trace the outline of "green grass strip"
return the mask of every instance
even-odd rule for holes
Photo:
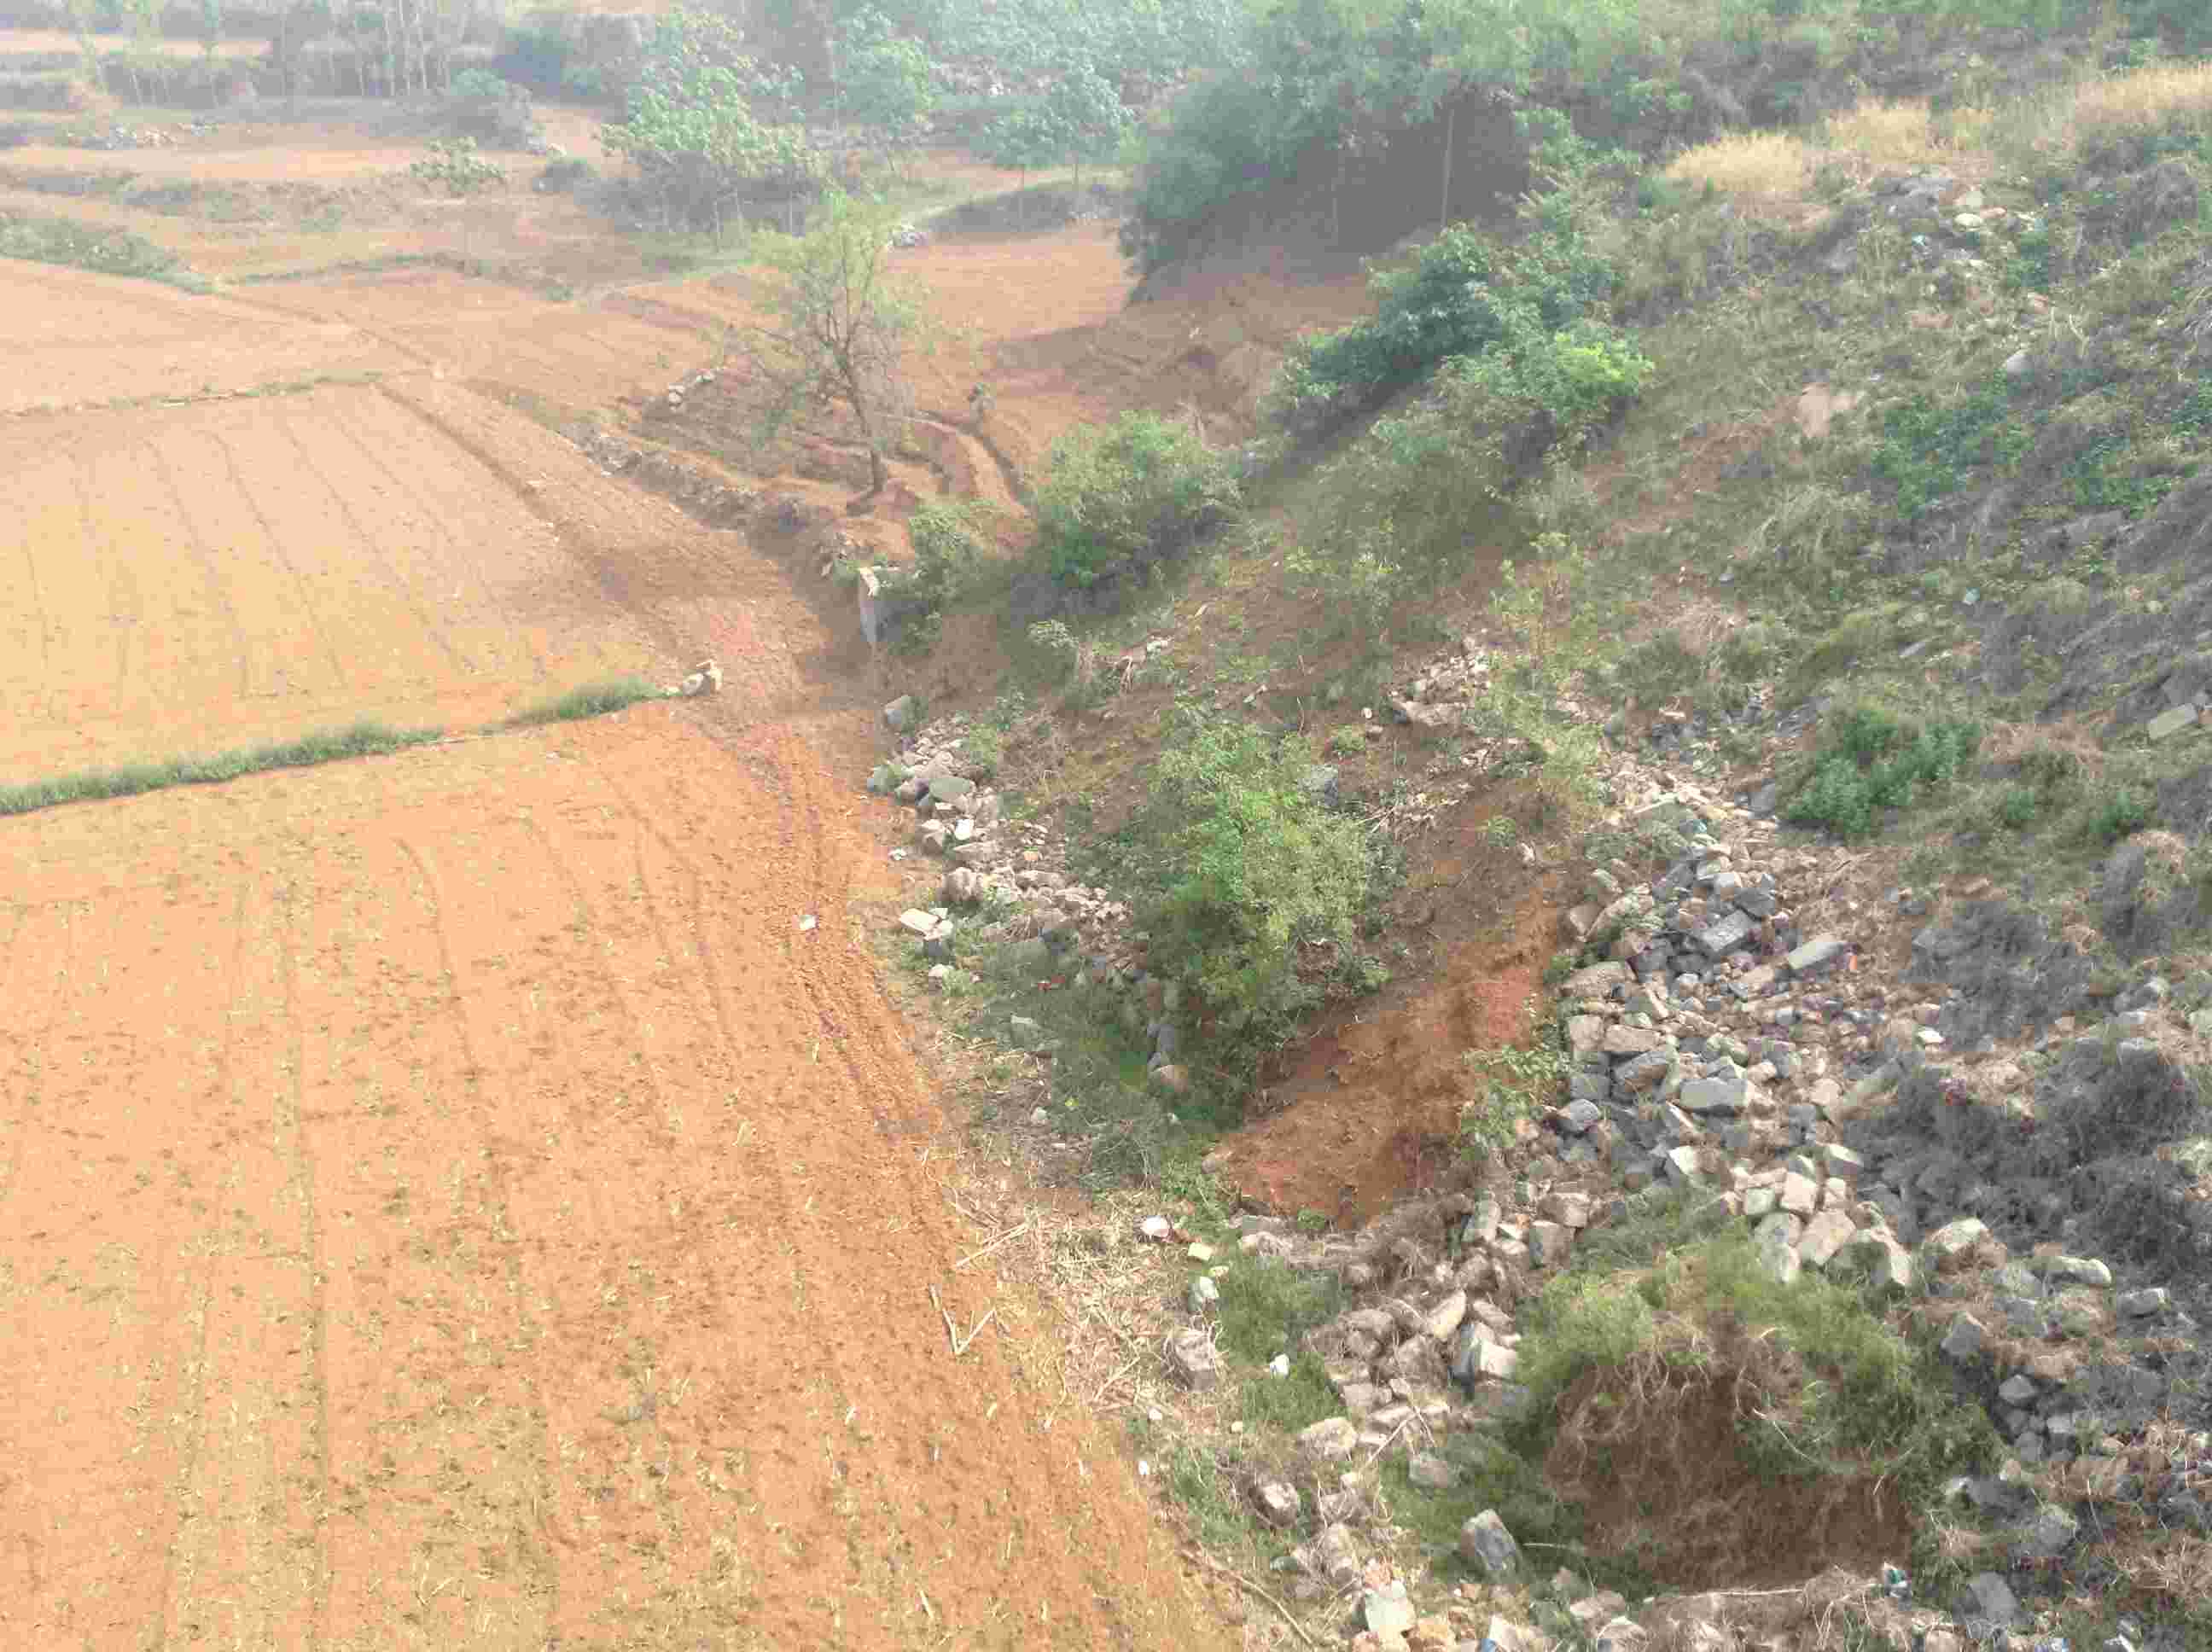
[[[623,677],[586,684],[537,703],[509,717],[500,727],[532,727],[556,722],[582,720],[618,711],[640,701],[665,698],[664,691],[635,677]]]
[[[440,739],[445,732],[434,728],[402,729],[367,720],[343,728],[316,732],[292,739],[204,756],[187,756],[83,771],[48,780],[0,787],[0,816],[19,815],[66,804],[132,796],[180,786],[216,784],[273,769],[307,767],[347,758],[387,754]]]
[[[130,231],[82,223],[72,219],[0,211],[0,256],[83,269],[101,273],[157,281],[194,294],[211,292],[212,284],[172,252]]]

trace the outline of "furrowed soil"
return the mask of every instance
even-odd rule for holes
[[[207,296],[40,265],[0,263],[9,373],[0,422],[0,781],[248,744],[373,717],[452,731],[414,751],[0,819],[0,1621],[6,1647],[1206,1648],[1228,1636],[1179,1568],[1115,1437],[1058,1380],[1059,1321],[1016,1282],[955,1263],[978,1242],[951,1210],[949,1122],[877,981],[868,944],[896,896],[851,782],[876,748],[871,673],[847,595],[601,471],[556,429],[572,412],[622,422],[623,404],[713,359],[714,304],[694,320],[612,300],[563,305],[443,270],[337,276]],[[577,683],[625,673],[665,683],[710,655],[726,673],[721,695],[522,732],[474,731]],[[1091,238],[1092,320],[1108,308],[1111,242]]]
[[[960,1239],[926,1160],[943,1125],[847,915],[867,894],[843,787],[787,726],[742,719],[779,693],[769,680],[703,714],[654,705],[599,722],[18,821],[0,835],[12,872],[3,967],[12,1021],[0,1203],[0,1308],[9,1346],[0,1616],[12,1645],[654,1646],[1200,1645],[1115,1449],[1043,1388],[1019,1340],[986,1330],[956,1362],[927,1287],[966,1328],[1006,1297],[951,1266]]]

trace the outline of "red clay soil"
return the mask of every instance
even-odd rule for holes
[[[278,316],[231,298],[195,295],[152,282],[0,258],[0,349],[8,367],[0,376],[0,414],[122,399],[186,397],[325,375],[362,373],[403,366],[405,358],[357,329],[339,321]]]
[[[1318,1211],[1344,1227],[1358,1227],[1406,1193],[1431,1188],[1467,1173],[1455,1144],[1461,1107],[1474,1093],[1463,1054],[1518,1044],[1530,1032],[1529,1016],[1558,934],[1558,907],[1549,881],[1505,870],[1500,852],[1481,843],[1480,815],[1469,812],[1443,841],[1431,844],[1408,895],[1415,927],[1431,938],[1431,962],[1391,982],[1376,999],[1331,1016],[1262,1090],[1262,1120],[1231,1139],[1221,1172],[1246,1198],[1282,1213]],[[1503,905],[1491,891],[1515,891]]]
[[[211,745],[357,714],[495,711],[615,665],[665,680],[708,654],[728,674],[714,701],[647,704],[616,718],[0,820],[0,1646],[112,1649],[208,1643],[390,1648],[1200,1648],[1224,1643],[1178,1570],[1115,1442],[1051,1381],[1051,1351],[1018,1343],[1004,1312],[956,1359],[929,1286],[965,1330],[1018,1297],[975,1268],[940,1188],[945,1123],[874,977],[864,929],[883,920],[879,849],[858,835],[852,780],[873,738],[849,611],[817,608],[771,561],[596,471],[574,446],[427,366],[295,396],[20,418],[0,427],[8,543],[48,546],[0,582],[10,757],[94,759]],[[447,333],[457,359],[495,361],[520,337],[490,305],[482,343],[434,294],[408,325]],[[72,399],[104,371],[90,338],[52,368]],[[136,286],[149,325],[171,325],[162,288]],[[630,337],[610,316],[604,384]]]
[[[681,552],[696,586],[720,576],[721,548],[668,507],[617,491],[574,449],[503,409],[465,398],[454,415],[441,410],[459,394],[428,380],[0,422],[0,533],[9,574],[0,583],[0,695],[12,714],[0,730],[0,777],[21,780],[99,763],[229,746],[368,718],[471,727],[586,680],[660,669],[655,634],[605,595],[602,570],[649,551]],[[562,523],[573,515],[585,524],[564,541]]]
[[[20,819],[0,827],[12,898],[0,919],[0,968],[15,1036],[0,1072],[0,1319],[11,1354],[0,1377],[0,1642],[114,1648],[221,1637],[253,1644],[546,1647],[1180,1647],[1206,1644],[1126,1467],[1096,1429],[1040,1391],[1014,1342],[988,1331],[956,1362],[928,1286],[966,1329],[995,1301],[992,1281],[950,1271],[961,1240],[925,1157],[945,1127],[854,931],[867,848],[842,825],[849,795],[789,727],[659,705],[590,725]],[[774,698],[775,683],[739,681],[738,707]]]

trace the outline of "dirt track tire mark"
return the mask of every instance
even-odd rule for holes
[[[438,532],[448,550],[468,565],[487,604],[506,614],[511,631],[518,637],[531,660],[538,683],[548,682],[551,676],[550,667],[526,628],[516,622],[507,604],[494,596],[480,557],[468,556],[444,519],[433,518]],[[363,436],[357,420],[350,410],[351,398],[347,398],[328,411],[331,423],[342,429],[368,464],[404,495],[410,492],[409,483]]]
[[[169,497],[176,519],[183,529],[206,585],[210,603],[222,612],[233,637],[237,658],[239,677],[237,693],[241,701],[251,695],[252,647],[227,582],[223,580],[214,556],[189,509],[170,460],[156,442],[146,446],[161,486]]]
[[[341,688],[351,686],[351,678],[318,612],[305,578],[249,486],[229,435],[217,431],[214,438],[222,454],[234,489],[253,518],[264,539],[291,577],[303,612],[318,646],[330,664],[334,680]]]
[[[287,409],[276,414],[276,425],[297,452],[301,469],[317,479],[355,538],[381,572],[402,605],[413,613],[422,631],[455,670],[465,674],[471,670],[471,662],[465,659],[419,592],[402,575],[380,540],[361,519],[351,502],[301,436]],[[357,437],[340,425],[339,431],[357,450],[362,447]]]
[[[637,622],[654,645],[672,660],[685,657],[690,641],[651,610],[637,603],[618,564],[592,543],[573,521],[554,508],[525,479],[514,474],[484,444],[444,417],[391,386],[380,384],[377,388],[386,398],[471,457],[553,533],[562,550],[592,578],[608,600]]]
[[[480,1104],[485,1067],[470,1027],[455,963],[445,903],[429,859],[413,841],[401,835],[394,842],[413,868],[420,902],[427,914],[442,978],[444,1005],[465,1064],[467,1091]],[[557,1540],[544,1522],[552,1506],[554,1448],[550,1410],[541,1384],[530,1380],[528,1411],[532,1427],[532,1507],[538,1512],[540,1544],[548,1546]],[[532,1348],[542,1345],[546,1329],[530,1310],[519,1247],[510,1243],[502,1248],[501,1278],[517,1308],[518,1327]],[[498,1231],[512,1232],[513,1204],[504,1151],[488,1136],[482,1141],[489,1202]],[[560,1566],[550,1564],[536,1569],[546,1597],[545,1623],[556,1625],[561,1620],[562,1594]]]
[[[200,1266],[193,1269],[198,1287],[195,1303],[184,1317],[195,1331],[191,1352],[182,1359],[189,1387],[189,1401],[183,1412],[186,1428],[185,1445],[179,1454],[170,1509],[179,1510],[185,1507],[206,1436],[205,1396],[212,1275],[204,1248],[183,1248]],[[246,1023],[246,964],[252,881],[240,878],[229,924],[233,943],[225,972],[223,1038],[204,1098],[216,1106],[234,1099],[239,1029]],[[158,1652],[169,1645],[181,1549],[187,1535],[185,1521],[173,1514],[173,1529],[162,1549],[158,1617],[150,1645]]]
[[[304,1038],[299,1008],[297,946],[293,902],[287,890],[277,899],[278,962],[286,1073],[284,1087],[276,1099],[277,1130],[300,1218],[300,1249],[307,1270],[309,1357],[313,1393],[314,1507],[327,1507],[332,1491],[327,1291],[323,1237],[317,1201],[314,1155],[304,1113]],[[315,1560],[309,1606],[313,1647],[328,1645],[331,1575],[328,1525],[319,1517],[313,1523]]]

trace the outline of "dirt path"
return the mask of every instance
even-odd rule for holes
[[[878,987],[863,938],[884,861],[857,829],[848,763],[867,734],[848,647],[762,557],[599,473],[572,447],[470,389],[411,364],[374,384],[188,406],[35,416],[0,426],[0,507],[32,525],[38,578],[0,580],[11,774],[31,759],[216,744],[374,701],[449,714],[619,660],[659,672],[714,653],[730,674],[723,696],[351,763],[0,820],[0,1643],[13,1647],[606,1648],[1200,1648],[1222,1643],[1184,1582],[1114,1441],[1057,1385],[1051,1316],[958,1257],[974,1245],[947,1208],[945,1123]],[[1001,1311],[956,1359],[929,1286],[963,1328]]]

